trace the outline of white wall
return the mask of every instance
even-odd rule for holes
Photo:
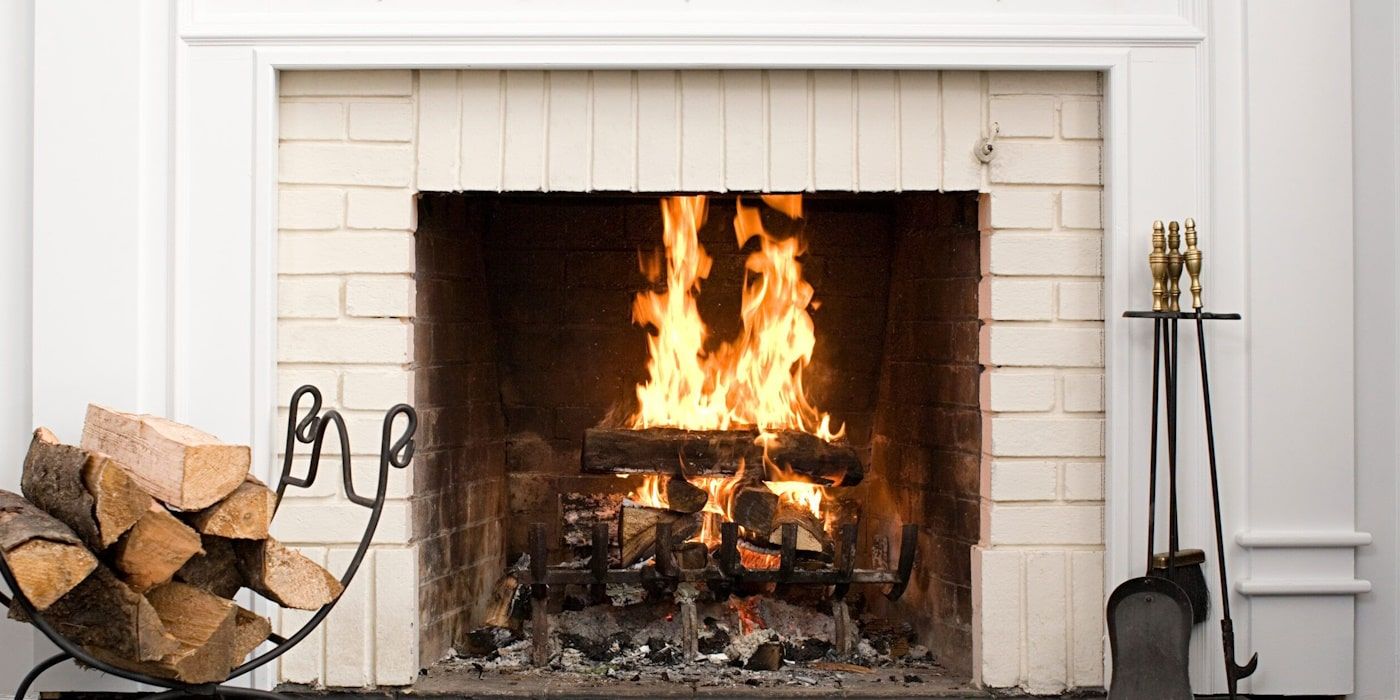
[[[11,0],[0,5],[0,98],[6,107],[0,108],[0,489],[17,490],[21,463],[28,442],[31,408],[31,316],[31,159],[33,71],[33,0]],[[0,695],[8,694],[32,661],[33,653],[30,630],[8,620],[0,624],[0,647],[7,651],[0,655]]]
[[[1400,94],[1400,53],[1396,43],[1400,33],[1400,14],[1393,0],[1353,0],[1352,7],[1353,68],[1355,277],[1356,315],[1356,403],[1357,509],[1358,529],[1372,533],[1374,544],[1357,552],[1358,577],[1372,581],[1373,591],[1356,599],[1356,698],[1379,700],[1400,697],[1397,597],[1400,593],[1396,557],[1400,542],[1397,538],[1397,434],[1400,430],[1400,413],[1397,408],[1397,299],[1400,295],[1396,272],[1400,265],[1396,240],[1400,218],[1400,124],[1396,101]]]

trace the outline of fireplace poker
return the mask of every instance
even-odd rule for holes
[[[1226,566],[1218,477],[1208,376],[1207,357],[1200,278],[1202,255],[1197,246],[1197,234],[1194,220],[1187,218],[1186,223],[1186,243],[1185,264],[1191,279],[1192,304],[1196,321],[1206,435],[1212,497],[1222,613],[1221,628],[1223,652],[1229,697],[1233,700],[1237,697],[1238,681],[1253,674],[1258,666],[1258,654],[1253,654],[1245,665],[1238,665],[1235,660],[1235,640],[1229,600],[1229,584]]]

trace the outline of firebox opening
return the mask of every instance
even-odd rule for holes
[[[585,474],[580,465],[584,432],[636,409],[636,385],[647,380],[647,332],[632,321],[635,295],[658,288],[641,270],[649,255],[662,247],[661,194],[423,194],[416,243],[415,387],[422,429],[415,473],[414,536],[419,545],[421,653],[425,666],[450,652],[482,651],[483,637],[472,632],[500,613],[501,577],[529,549],[528,532],[534,522],[546,525],[551,563],[588,560],[590,517],[614,517],[617,500],[641,484],[640,475]],[[815,293],[809,310],[817,338],[804,379],[808,398],[844,428],[866,474],[859,485],[833,489],[844,516],[859,522],[858,567],[889,567],[904,524],[917,525],[917,555],[907,591],[897,603],[886,603],[878,585],[855,587],[851,611],[890,629],[879,652],[890,657],[922,644],[941,667],[964,679],[971,676],[971,548],[978,540],[980,460],[978,281],[980,245],[976,193],[806,194],[800,221],[764,209],[763,226],[782,235],[801,235],[807,247],[799,262]],[[708,329],[707,351],[739,336],[746,256],[757,244],[737,245],[734,224],[737,194],[712,194],[698,240],[714,262],[695,299]],[[548,602],[553,612],[586,605],[579,591],[558,593]],[[758,195],[743,195],[745,206],[758,206]]]

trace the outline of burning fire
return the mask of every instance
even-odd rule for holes
[[[832,432],[830,415],[817,409],[807,397],[802,377],[815,349],[815,327],[808,310],[813,304],[814,288],[804,279],[799,258],[806,249],[800,237],[777,237],[764,230],[759,209],[738,201],[734,227],[739,248],[756,238],[760,247],[748,256],[741,302],[742,331],[737,338],[708,351],[709,330],[699,314],[696,297],[713,264],[696,235],[707,217],[707,197],[699,195],[663,198],[664,252],[642,260],[642,270],[653,283],[665,282],[665,290],[639,293],[633,302],[632,321],[655,330],[648,338],[648,379],[637,387],[638,411],[625,422],[632,429],[663,427],[703,430],[757,429],[764,451],[765,485],[783,501],[808,510],[823,523],[825,488],[800,478],[767,458],[768,442],[781,430],[803,431],[830,441],[844,436],[844,425]],[[714,548],[719,542],[719,523],[731,519],[732,497],[746,481],[743,471],[732,477],[686,477],[710,494],[698,539]],[[665,476],[651,475],[629,497],[642,505],[666,508]],[[762,195],[763,203],[795,220],[803,216],[801,195]]]
[[[695,295],[710,272],[712,261],[698,241],[697,232],[706,219],[707,197],[700,195],[662,199],[664,259],[643,260],[643,271],[655,283],[664,275],[665,291],[639,293],[633,303],[633,321],[656,330],[649,338],[648,380],[637,387],[638,409],[628,422],[630,428],[670,427],[697,430],[757,429],[761,431],[798,430],[831,440],[843,435],[844,427],[832,433],[829,415],[816,409],[807,398],[802,376],[815,348],[814,324],[808,310],[813,298],[813,287],[803,279],[799,256],[805,251],[800,237],[776,238],[763,228],[757,208],[738,203],[734,226],[739,247],[756,237],[761,247],[747,258],[741,309],[743,328],[738,338],[709,352],[705,346],[710,333],[698,310]],[[794,219],[802,216],[800,195],[767,195],[764,202]]]

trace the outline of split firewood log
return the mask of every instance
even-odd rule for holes
[[[235,540],[233,543],[244,585],[282,606],[305,610],[316,610],[336,599],[343,590],[342,584],[331,574],[318,564],[296,551],[288,548],[272,538],[262,540]]]
[[[231,493],[215,504],[189,517],[188,521],[198,533],[236,539],[266,539],[277,505],[276,493],[254,477],[250,476]]]
[[[248,446],[223,443],[213,436],[194,428],[159,417],[125,413],[89,404],[81,443],[83,448],[106,454],[127,470],[133,480],[151,495],[177,510],[197,510],[209,507],[231,493],[246,480],[250,463],[250,452]]]
[[[22,592],[36,609],[45,610],[80,584],[98,565],[97,560],[68,526],[11,492],[0,491],[0,549]]]
[[[22,492],[30,502],[67,524],[92,550],[100,552],[112,544],[144,515],[152,501],[151,497],[135,483],[122,468],[105,455],[62,443],[46,427],[35,430],[24,464],[21,485]]]
[[[626,429],[618,428],[591,428],[584,431],[580,465],[585,473],[677,473],[683,463],[687,473],[701,475],[737,474],[743,464],[752,468],[770,461],[818,483],[854,486],[863,479],[864,470],[857,451],[844,439],[829,442],[817,436],[798,431],[784,430],[763,441],[757,430],[687,430],[671,428]]]
[[[797,525],[796,553],[807,556],[828,559],[833,556],[834,548],[830,538],[826,532],[823,522],[811,513],[807,508],[787,502],[781,502],[773,520],[773,528],[766,538],[769,545],[781,547],[782,539],[782,525],[789,523]]]
[[[682,477],[672,477],[667,480],[665,489],[668,509],[683,513],[696,513],[701,511],[705,506],[708,500],[708,491],[693,484]]]
[[[661,523],[671,524],[673,542],[682,542],[699,531],[701,514],[681,513],[666,509],[645,506],[629,500],[624,500],[620,513],[619,531],[620,535],[621,562],[624,568],[655,554],[656,526]]]
[[[689,541],[674,545],[674,560],[679,568],[683,570],[702,570],[708,565],[709,555],[708,547],[704,543],[696,541]]]
[[[159,504],[153,503],[139,521],[121,538],[113,549],[113,562],[126,581],[135,591],[145,591],[169,581],[190,558],[202,551],[200,536]]]
[[[193,556],[173,575],[176,580],[192,585],[224,598],[232,598],[244,585],[238,558],[235,552],[232,541],[221,537],[205,535],[201,539],[202,553]]]
[[[235,650],[237,605],[187,584],[171,582],[150,590],[147,597],[171,636],[177,641],[177,649],[155,660],[135,662],[113,655],[106,649],[92,649],[94,656],[114,665],[155,676],[173,679],[188,683],[205,683],[223,681],[232,667]]]
[[[238,607],[235,614],[235,631],[231,666],[240,665],[262,642],[266,641],[271,634],[272,629],[270,620],[242,607]]]
[[[747,531],[753,533],[767,533],[772,527],[779,504],[779,496],[764,485],[744,487],[733,495],[730,507],[731,520]]]
[[[179,642],[167,632],[164,624],[151,603],[120,580],[104,565],[99,564],[80,584],[43,611],[43,616],[65,637],[95,653],[104,653],[102,658],[128,662],[157,660],[178,650]],[[11,606],[10,618],[27,622],[27,617],[18,606]]]

